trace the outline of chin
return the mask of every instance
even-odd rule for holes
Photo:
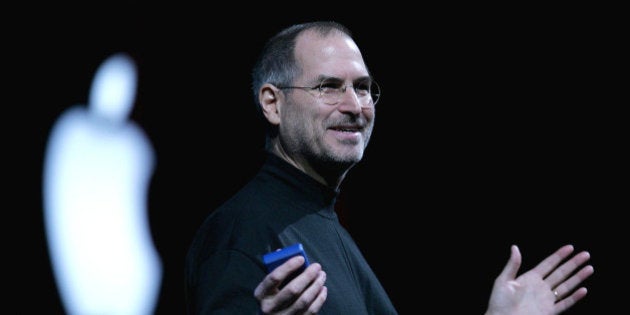
[[[354,164],[360,162],[363,156],[363,152],[362,150],[360,151],[355,151],[341,152],[337,153],[333,159],[335,162],[343,164]]]

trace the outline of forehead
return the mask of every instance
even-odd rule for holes
[[[322,76],[337,77],[345,79],[368,76],[368,72],[359,48],[353,40],[346,35],[336,31],[323,35],[314,31],[306,31],[298,37],[295,49],[296,58],[301,65],[303,70],[302,76],[312,80],[315,77]]]

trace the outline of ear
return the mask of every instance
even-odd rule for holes
[[[263,115],[264,115],[270,124],[274,125],[278,125],[280,122],[280,113],[279,115],[280,107],[280,97],[282,97],[280,94],[280,90],[274,86],[270,84],[264,84],[261,88],[259,95],[259,101]]]

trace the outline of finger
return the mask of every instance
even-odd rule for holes
[[[551,255],[546,258],[537,265],[533,270],[535,272],[541,276],[542,278],[546,278],[561,262],[573,252],[574,248],[571,244],[567,245],[564,245]]]
[[[559,284],[554,290],[557,294],[559,299],[560,299],[579,286],[583,281],[589,277],[594,273],[594,269],[591,265],[587,265],[579,271],[565,281]]]
[[[316,279],[305,289],[293,303],[289,309],[290,313],[301,313],[306,312],[307,314],[312,312],[317,313],[323,304],[323,301],[320,306],[318,303],[320,298],[320,294],[324,286],[326,279],[326,273],[320,270],[318,274]]]
[[[583,251],[573,257],[554,270],[551,274],[549,274],[545,280],[548,282],[553,289],[563,282],[570,276],[581,266],[590,259],[590,253],[586,251]]]
[[[318,263],[313,263],[295,278],[289,282],[280,290],[279,286],[292,271],[300,268],[301,264],[291,267],[289,267],[285,270],[280,270],[276,274],[276,270],[284,267],[294,261],[294,257],[281,265],[263,279],[255,291],[256,296],[260,302],[261,309],[264,313],[295,309],[294,304],[300,297],[307,287],[313,283],[321,271],[321,265]],[[271,287],[266,285],[276,283]],[[295,261],[303,261],[303,258]],[[301,306],[304,310],[307,307]],[[303,256],[297,256],[300,258]]]
[[[553,313],[558,314],[559,314],[563,312],[571,307],[587,295],[587,289],[583,287],[575,291],[569,296],[557,302],[554,307],[555,312]]]
[[[323,286],[318,294],[316,298],[309,308],[307,314],[318,314],[321,308],[326,300],[327,296],[327,287]]]
[[[303,272],[288,283],[277,293],[276,298],[280,301],[291,304],[306,291],[306,290],[320,279],[320,288],[324,284],[326,277],[321,268],[320,263],[313,263],[303,271]],[[323,279],[321,279],[322,275],[321,273],[323,273]]]
[[[509,259],[507,263],[501,273],[497,279],[499,281],[507,281],[515,279],[519,269],[522,261],[520,252],[517,245],[511,245],[511,254]]]
[[[299,255],[288,260],[276,268],[266,276],[256,288],[254,292],[255,297],[260,300],[266,296],[275,294],[279,291],[279,287],[286,278],[294,271],[304,264],[304,257]]]

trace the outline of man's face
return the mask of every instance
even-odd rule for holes
[[[282,147],[294,160],[313,165],[323,162],[340,164],[350,166],[360,161],[367,145],[373,128],[375,114],[373,106],[363,104],[352,88],[348,87],[335,104],[327,104],[318,94],[317,90],[300,89],[284,90],[287,100],[280,110],[281,122],[279,126],[279,135]],[[314,32],[306,32],[299,37],[296,46],[296,58],[303,70],[301,76],[296,79],[293,85],[310,87],[317,86],[325,80],[348,86],[369,80],[369,75],[358,47],[350,38],[339,33],[328,34],[325,38]]]

